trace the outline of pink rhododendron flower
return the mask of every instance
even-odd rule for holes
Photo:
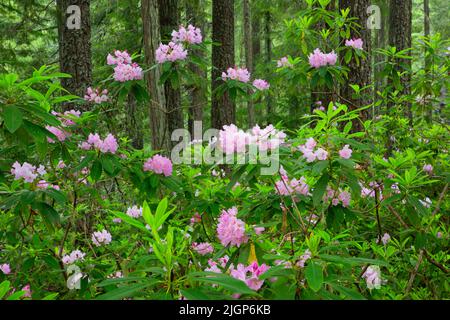
[[[240,68],[236,67],[234,68],[228,68],[226,73],[222,71],[222,79],[225,81],[229,79],[231,80],[235,80],[246,83],[249,82],[251,76],[249,72],[246,68]]]
[[[254,227],[254,230],[257,235],[258,235],[262,234],[265,230],[265,228],[263,227]]]
[[[387,245],[387,244],[390,240],[391,238],[389,234],[387,233],[385,233],[381,238],[381,243],[382,241],[383,245]]]
[[[122,221],[123,220],[119,218],[115,218],[111,221],[113,221],[113,223],[120,224]]]
[[[352,47],[356,49],[363,49],[363,40],[359,38],[355,39],[352,39],[348,40],[348,38],[345,42],[345,46],[350,47]]]
[[[165,45],[161,43],[159,47],[157,49],[155,55],[156,53],[156,59],[157,63],[161,64],[168,61],[173,62],[186,59],[187,55],[187,50],[185,50],[182,44],[178,43],[176,43],[172,41]]]
[[[344,148],[339,151],[339,154],[341,158],[348,159],[351,157],[352,153],[352,149],[350,149],[348,144],[344,146]]]
[[[172,41],[175,42],[185,42],[191,44],[198,44],[202,42],[202,34],[200,29],[195,27],[191,24],[186,28],[182,26],[181,26],[178,31],[173,30],[172,35]]]
[[[97,133],[93,134],[91,133],[88,137],[87,141],[80,144],[79,145],[80,148],[84,150],[89,150],[92,148],[94,148],[98,150],[103,153],[110,153],[114,154],[117,152],[118,148],[118,144],[116,139],[112,134],[108,134],[104,140],[103,141]]]
[[[350,193],[346,191],[341,191],[338,197],[338,199],[342,202],[342,206],[344,207],[348,207],[350,203],[351,198],[351,194]]]
[[[213,246],[209,243],[197,243],[195,242],[191,244],[194,251],[201,255],[205,255],[214,252],[214,250]]]
[[[423,171],[427,172],[428,174],[432,174],[433,170],[433,166],[430,164],[425,164],[423,167]]]
[[[367,287],[371,290],[375,288],[375,289],[379,289],[381,286],[382,281],[381,278],[381,272],[379,267],[374,265],[370,265],[366,270],[362,276],[362,278],[365,278]]]
[[[143,170],[146,171],[152,171],[157,174],[163,174],[166,176],[171,176],[172,174],[173,169],[171,160],[163,156],[159,155],[156,155],[151,158],[150,158],[144,163]]]
[[[62,261],[64,264],[69,265],[67,264],[72,264],[78,261],[83,261],[86,254],[82,252],[79,250],[74,250],[68,255],[63,256]]]
[[[270,84],[266,81],[262,79],[255,79],[253,82],[253,86],[259,90],[268,90],[270,88]]]
[[[131,217],[133,218],[137,218],[142,216],[143,212],[143,208],[141,207],[133,206],[129,208],[128,207],[126,214]]]
[[[200,223],[202,219],[200,214],[199,213],[195,213],[191,218],[190,221],[191,225],[194,225],[196,223]]]
[[[60,129],[56,127],[47,125],[45,128],[50,132],[55,135],[60,142],[62,142],[66,140],[66,139],[69,135],[69,133]],[[47,137],[47,141],[50,143],[55,143],[55,141],[51,138]]]
[[[143,71],[141,67],[136,63],[131,63],[133,64],[118,64],[114,69],[114,79],[119,82],[124,82],[134,80],[139,80],[143,78]]]
[[[92,241],[97,247],[102,245],[106,245],[110,243],[112,241],[112,237],[110,233],[107,230],[103,229],[102,231],[98,231],[93,233],[92,236]]]
[[[318,148],[315,152],[315,156],[316,156],[318,160],[326,160],[328,157],[328,152],[325,150],[321,148]]]
[[[25,292],[23,296],[25,298],[30,298],[32,297],[32,293],[31,288],[29,284],[28,284],[22,288],[22,289],[20,290]]]
[[[238,212],[236,207],[231,207],[233,208],[227,210],[223,210],[221,215],[218,220],[217,231],[218,237],[221,243],[225,247],[229,245],[234,246],[234,245],[239,247],[242,243],[247,243],[248,238],[245,234],[245,223],[241,220],[236,217]]]
[[[284,57],[280,58],[277,62],[277,66],[278,68],[285,67],[292,67],[293,65],[289,62],[288,57]]]
[[[93,89],[90,87],[88,87],[85,95],[84,98],[86,101],[93,102],[99,104],[103,102],[105,102],[109,99],[107,95],[108,94],[108,90],[105,89],[101,91],[100,90],[99,88]]]
[[[64,161],[60,160],[57,165],[56,167],[59,169],[64,169],[66,167],[66,163],[65,165]]]
[[[314,68],[319,68],[323,66],[330,65],[335,65],[337,61],[337,56],[335,52],[333,51],[327,54],[323,53],[319,48],[316,48],[313,53],[310,54],[309,59],[309,64]]]
[[[132,62],[131,56],[129,54],[126,50],[124,51],[115,50],[114,52],[114,56],[110,54],[108,54],[107,59],[107,64],[110,65],[129,64],[133,63]]]
[[[22,166],[17,160],[13,165],[11,170],[11,174],[15,175],[15,180],[18,180],[22,178],[26,181],[25,182],[31,183],[37,178],[38,174],[36,170],[36,167],[26,162],[24,162]]]
[[[249,288],[253,290],[258,291],[262,286],[265,280],[259,280],[259,276],[269,270],[269,267],[263,263],[260,267],[257,262],[254,262],[247,267],[242,264],[238,264],[235,268],[230,267],[231,272],[230,273],[231,276],[239,280],[244,281]],[[250,273],[250,275],[247,274]]]
[[[310,250],[308,249],[306,250],[305,250],[304,254],[300,256],[300,257],[296,264],[299,267],[304,268],[305,264],[311,257],[312,256]]]
[[[286,195],[284,196],[295,194],[310,195],[309,191],[309,187],[306,183],[306,179],[302,176],[299,180],[295,179],[290,180],[286,172],[282,166],[280,168],[281,180],[277,181],[275,185],[276,192],[280,195]]]
[[[6,264],[0,264],[0,271],[6,275],[10,274],[11,272],[11,270],[10,265],[5,263]]]

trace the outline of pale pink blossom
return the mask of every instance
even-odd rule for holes
[[[157,174],[164,174],[164,176],[171,176],[172,174],[173,168],[171,160],[163,156],[159,155],[154,155],[153,157],[148,159],[144,164],[143,169],[145,171],[152,171]]]
[[[202,42],[202,34],[200,29],[195,27],[191,24],[186,28],[182,26],[181,25],[178,31],[173,30],[172,35],[172,41],[175,42],[185,42],[191,44],[198,44]]]
[[[108,90],[105,89],[101,91],[101,89],[99,88],[93,89],[90,87],[88,87],[87,90],[86,95],[85,93],[84,99],[89,102],[93,102],[99,104],[103,102],[105,102],[109,99],[107,95],[108,94]]]
[[[352,39],[348,40],[348,38],[345,42],[345,46],[349,47],[353,47],[353,48],[362,50],[363,48],[363,40],[359,38],[355,39]]]
[[[263,91],[264,90],[268,90],[270,88],[270,84],[265,80],[261,79],[255,79],[253,82],[253,86],[259,90]]]
[[[423,167],[423,171],[424,171],[429,174],[432,174],[433,172],[433,166],[430,164],[425,164]]]
[[[110,233],[107,230],[103,229],[102,231],[98,231],[93,233],[92,236],[92,241],[97,247],[102,245],[106,245],[112,242],[112,237]]]
[[[67,132],[59,128],[52,126],[47,125],[45,128],[50,132],[55,135],[57,139],[61,142],[65,141],[66,139],[70,134]],[[52,138],[48,137],[47,136],[47,141],[50,143],[55,143],[55,142]]]
[[[11,273],[11,269],[9,264],[5,263],[6,264],[0,264],[0,272],[1,270],[3,274],[7,275]]]
[[[277,62],[277,66],[278,68],[285,67],[292,67],[293,65],[289,62],[288,57],[284,57],[280,58]]]
[[[344,146],[344,148],[339,151],[339,154],[341,158],[345,159],[349,159],[351,157],[352,153],[352,149],[350,149],[348,144]]]
[[[199,243],[193,242],[192,245],[193,250],[197,252],[198,254],[202,255],[206,255],[211,253],[215,251],[214,250],[213,246],[209,243]]]
[[[176,43],[172,41],[165,45],[161,43],[159,47],[157,48],[156,53],[156,59],[157,63],[161,64],[168,61],[173,62],[186,59],[187,55],[187,52],[181,43]]]
[[[231,80],[235,80],[246,83],[249,82],[251,74],[250,73],[246,68],[242,68],[236,67],[234,68],[228,68],[226,73],[222,71],[222,79],[225,81],[229,79]]]
[[[142,207],[138,207],[135,205],[136,206],[129,207],[127,210],[126,214],[131,217],[133,218],[137,218],[141,217],[143,213],[143,209]]]
[[[319,48],[316,48],[313,53],[312,52],[309,56],[309,64],[314,68],[319,68],[323,66],[330,65],[335,65],[337,61],[337,56],[335,52],[333,51],[327,54],[323,53]]]
[[[233,207],[227,210],[222,210],[222,213],[218,220],[219,222],[217,226],[217,234],[220,241],[223,246],[239,246],[244,243],[248,243],[248,238],[245,234],[245,223],[241,220],[236,217],[238,212],[236,207]]]

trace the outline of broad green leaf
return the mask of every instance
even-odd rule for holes
[[[308,284],[311,289],[316,292],[319,291],[322,286],[323,282],[323,274],[322,267],[317,262],[311,261],[310,261],[308,265],[305,269],[305,276]]]

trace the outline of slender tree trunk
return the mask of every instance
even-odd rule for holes
[[[188,110],[189,117],[188,122],[189,131],[192,138],[194,133],[193,126],[194,121],[203,121],[203,110],[207,105],[206,89],[203,81],[207,78],[206,71],[199,67],[197,64],[191,63],[189,66],[190,70],[198,77],[196,83],[187,88],[190,94],[190,104]],[[201,29],[205,38],[205,25],[206,25],[204,17],[204,0],[191,0],[186,2],[186,14],[187,22]],[[204,53],[199,50],[193,50],[192,55],[204,58]]]
[[[166,103],[166,107],[168,114],[168,124],[169,136],[175,130],[184,127],[184,122],[183,111],[181,103],[181,91],[180,86],[175,87],[168,81],[164,84]],[[163,41],[170,41],[172,30],[178,30],[179,24],[179,0],[159,0],[159,17],[161,32],[161,37]],[[178,142],[172,142],[172,145],[176,144]]]
[[[429,0],[424,0],[424,36],[429,38],[430,34],[430,13]],[[433,104],[430,100],[430,102],[426,104],[427,108],[427,119],[428,123],[432,123],[433,113]],[[432,71],[430,70],[432,61],[431,61],[427,51],[426,49],[424,53],[425,57],[425,70],[428,72]],[[431,87],[430,90],[428,91],[431,91]]]
[[[60,71],[71,75],[71,78],[63,78],[61,81],[62,86],[72,94],[83,97],[87,88],[92,84],[91,38],[90,5],[90,0],[57,0],[58,23],[59,57]],[[74,108],[74,104],[65,104],[63,108],[67,110]]]
[[[167,112],[165,100],[164,87],[159,84],[161,69],[159,66],[146,73],[146,81],[151,100],[149,104],[150,124],[152,138],[151,138],[153,150],[169,150],[170,142],[170,137],[168,129]],[[155,52],[160,43],[159,11],[158,0],[141,0],[141,8],[143,28],[143,38],[145,58],[145,62],[148,67],[152,66],[156,64],[155,56]]]
[[[350,17],[354,17],[358,19],[355,22],[362,26],[359,34],[352,29],[351,38],[361,38],[364,44],[363,48],[370,55],[365,59],[360,59],[359,66],[354,58],[346,65],[349,69],[348,76],[348,83],[341,88],[341,95],[344,99],[344,103],[348,105],[350,110],[353,110],[371,104],[372,100],[372,95],[367,93],[367,90],[362,91],[360,97],[354,98],[352,96],[354,91],[350,86],[350,84],[355,84],[362,88],[371,84],[371,61],[370,57],[371,51],[371,30],[366,27],[365,24],[369,16],[366,9],[370,6],[371,2],[370,0],[339,0],[340,10],[350,8]],[[356,119],[353,123],[353,131],[362,131],[362,123]],[[360,114],[360,120],[365,121],[368,117],[367,111],[362,111]]]
[[[266,58],[266,62],[268,65],[271,63],[272,57],[272,50],[271,29],[271,13],[268,11],[266,11],[264,16],[265,30],[265,40]],[[267,117],[267,121],[271,122],[269,120],[269,119],[273,111],[272,108],[272,100],[269,94],[266,99],[267,106],[266,107]]]
[[[213,91],[212,100],[211,119],[213,128],[222,129],[223,125],[227,125],[235,123],[235,105],[227,92],[222,96],[218,96],[214,91],[222,84],[221,73],[230,67],[233,67],[235,63],[234,54],[234,0],[212,0],[212,41],[220,43],[220,46],[213,46],[212,51],[212,93]]]
[[[253,70],[257,69],[256,68],[256,62],[261,53],[261,39],[260,35],[261,29],[260,17],[256,14],[254,10],[253,10],[251,16],[252,24],[251,28],[252,30],[252,49],[253,59],[252,57],[253,65]]]
[[[399,52],[400,51],[411,47],[412,41],[412,0],[391,0],[390,5],[390,23],[389,42],[391,46],[395,46]],[[399,72],[407,71],[404,76],[401,77],[401,82],[403,89],[401,93],[403,95],[410,95],[410,85],[411,77],[410,73],[411,65],[411,60],[407,59],[400,59],[399,64],[404,66],[404,68],[400,67],[398,69]],[[410,103],[406,103],[405,115],[409,118],[411,125],[413,120],[412,118],[411,105]],[[408,56],[412,53],[408,52]]]
[[[254,71],[253,54],[252,27],[251,24],[251,16],[250,5],[249,0],[243,0],[243,9],[244,31],[245,57],[245,62],[246,66],[252,75]],[[255,124],[255,113],[253,101],[250,99],[247,104],[248,114],[248,126],[252,128]],[[249,90],[249,96],[252,94]]]
[[[141,118],[139,114],[138,104],[134,95],[131,92],[128,96],[128,103],[126,107],[126,127],[128,135],[131,140],[132,146],[136,149],[143,149],[143,144],[142,125]]]
[[[377,34],[374,39],[374,49],[385,48],[387,44],[386,39],[387,41],[388,27],[388,23],[389,19],[385,18],[389,16],[389,4],[387,0],[378,0],[376,4],[379,5],[380,9],[381,18],[380,29],[373,31]],[[373,53],[374,63],[374,81],[375,85],[374,96],[374,100],[378,99],[378,95],[377,92],[381,92],[384,84],[384,79],[381,75],[381,71],[383,70],[383,64],[384,58],[381,54],[377,53]],[[380,106],[374,107],[373,116],[380,114],[381,110]]]

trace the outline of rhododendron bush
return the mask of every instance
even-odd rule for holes
[[[194,60],[201,65],[209,63],[195,56],[211,43],[197,26],[187,25],[173,31],[170,41],[161,43],[155,52],[155,66],[147,66],[138,54],[133,55],[123,48],[111,51],[103,60],[103,69],[109,73],[86,90],[84,97],[71,95],[59,85],[59,79],[70,76],[45,65],[25,80],[13,73],[0,74],[0,298],[23,299],[197,299],[448,299],[448,230],[448,125],[418,122],[411,128],[406,117],[396,110],[364,120],[359,114],[372,106],[350,108],[347,102],[337,97],[327,104],[316,100],[310,113],[295,118],[295,127],[286,125],[293,119],[270,118],[250,126],[244,121],[226,124],[211,141],[189,141],[188,150],[215,148],[218,154],[226,156],[250,157],[252,148],[277,156],[276,169],[270,175],[263,172],[270,164],[254,161],[231,163],[177,163],[169,150],[152,149],[148,143],[140,150],[133,147],[119,115],[121,105],[130,94],[142,103],[151,99],[144,81],[146,73],[155,68],[162,69],[161,86],[168,81],[179,86],[188,85],[189,69],[182,66]],[[266,67],[273,71],[272,79],[264,79],[241,64],[221,70],[221,85],[212,95],[229,94],[235,103],[261,102],[274,92],[287,92],[298,86],[344,86],[349,59],[364,59],[362,39],[348,37],[335,47],[304,43],[304,52],[295,57],[285,54],[276,57]],[[378,104],[391,103],[388,93],[379,91]],[[295,24],[288,24],[287,37],[296,30]],[[386,59],[396,60],[395,52],[385,52]],[[347,35],[343,30],[333,30],[333,36]]]

